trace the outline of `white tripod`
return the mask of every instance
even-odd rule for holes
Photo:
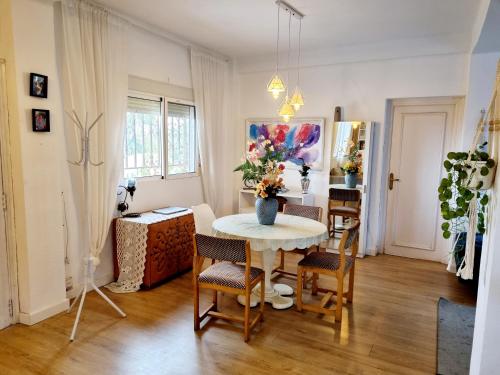
[[[67,114],[80,131],[82,144],[81,151],[81,159],[75,162],[67,161],[71,164],[83,167],[84,177],[84,194],[85,198],[84,211],[84,216],[86,220],[84,238],[84,245],[88,252],[87,256],[84,259],[85,266],[84,273],[84,281],[82,289],[69,307],[68,314],[81,296],[77,313],[69,341],[74,341],[75,336],[84,302],[86,294],[89,288],[94,290],[123,317],[127,315],[101,291],[96,285],[94,279],[95,268],[94,257],[92,257],[90,250],[90,215],[89,203],[90,199],[89,194],[89,164],[95,167],[103,166],[103,162],[95,163],[90,160],[89,140],[91,131],[104,114],[102,112],[88,128],[87,125],[87,114],[85,120],[85,125],[82,124],[75,111],[72,111],[73,116],[66,112]]]

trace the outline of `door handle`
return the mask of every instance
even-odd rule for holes
[[[394,173],[391,172],[389,175],[389,190],[393,190],[394,181],[395,182],[397,182],[401,180],[399,179],[394,178]]]

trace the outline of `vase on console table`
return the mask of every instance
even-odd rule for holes
[[[310,183],[310,179],[307,177],[305,177],[301,179],[301,183],[302,193],[307,195],[309,187]]]
[[[351,188],[352,189],[356,188],[357,182],[357,173],[346,173],[345,176],[345,184],[347,188]]]
[[[277,215],[278,209],[279,204],[277,199],[272,197],[265,198],[257,197],[255,204],[257,218],[260,225],[273,225],[275,221]]]

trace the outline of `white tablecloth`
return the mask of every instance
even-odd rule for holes
[[[307,248],[313,245],[318,245],[324,240],[328,240],[328,233],[326,225],[315,220],[297,216],[291,215],[278,214],[274,225],[261,225],[259,224],[255,213],[250,213],[227,216],[217,219],[213,224],[214,235],[218,237],[250,240],[251,250],[258,251],[270,250],[277,251],[278,249],[291,250],[298,248]]]

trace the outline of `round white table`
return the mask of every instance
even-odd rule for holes
[[[274,225],[263,225],[259,224],[255,213],[247,213],[222,217],[214,221],[212,226],[214,235],[218,237],[249,240],[252,251],[261,252],[263,268],[265,272],[266,302],[272,303],[274,308],[283,309],[293,305],[293,299],[279,295],[279,290],[286,290],[287,286],[279,284],[273,285],[271,281],[271,275],[277,250],[281,249],[287,251],[293,250],[297,248],[307,248],[314,245],[318,245],[324,240],[328,239],[328,231],[326,225],[318,221],[298,216],[278,214]]]

